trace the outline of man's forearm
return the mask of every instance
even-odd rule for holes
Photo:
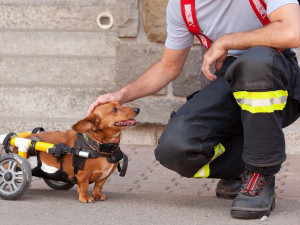
[[[134,81],[128,84],[122,88],[117,92],[121,96],[120,101],[122,104],[143,97],[156,93],[177,77],[180,73],[184,65],[185,60],[189,52],[190,48],[178,51],[165,48],[163,56],[161,60],[154,64],[148,69],[138,78]]]
[[[300,45],[300,40],[295,36],[289,36],[283,31],[276,32],[272,29],[277,26],[280,30],[281,25],[277,23],[273,23],[269,25],[260,29],[248,32],[240,33],[226,34],[220,38],[220,44],[226,49],[245,49],[250,48],[256,46],[265,46],[274,48],[279,49],[284,49],[295,48]]]
[[[122,93],[122,104],[128,102],[132,101],[139,98],[153,94],[160,90],[164,87],[173,79],[178,75],[173,75],[172,72],[168,71],[167,72],[165,68],[161,61],[159,61],[153,65],[140,76],[139,78],[128,84],[119,90],[120,93]]]

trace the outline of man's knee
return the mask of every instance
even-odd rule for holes
[[[274,57],[280,54],[274,49],[268,47],[258,46],[249,49],[234,62],[228,69],[225,78],[230,84],[233,91],[248,90],[263,90],[272,89],[273,85],[273,71]]]
[[[210,153],[205,154],[200,136],[197,135],[198,132],[193,131],[194,129],[190,127],[186,127],[186,120],[180,117],[173,118],[165,129],[162,135],[159,140],[158,146],[155,150],[155,156],[158,161],[164,166],[169,169],[175,171],[181,175],[187,177],[191,177],[203,166],[208,163],[211,157]]]

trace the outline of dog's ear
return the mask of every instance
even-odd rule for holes
[[[79,121],[75,124],[72,127],[73,130],[77,132],[82,133],[92,130],[97,130],[101,121],[101,120],[98,115],[92,114],[90,115],[84,119]]]

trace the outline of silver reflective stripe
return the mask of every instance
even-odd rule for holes
[[[277,104],[279,105],[285,103],[287,100],[287,96],[284,96],[280,97],[276,97],[268,99],[256,99],[244,98],[236,99],[237,103],[240,104],[254,106],[272,106],[273,104]]]
[[[217,157],[223,154],[223,150],[220,144],[216,147],[218,148],[218,152],[216,156]]]

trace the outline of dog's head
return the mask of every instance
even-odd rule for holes
[[[72,129],[80,133],[89,132],[96,132],[101,131],[105,132],[112,131],[118,132],[123,129],[132,126],[136,126],[136,120],[133,118],[140,112],[139,108],[127,107],[122,106],[117,102],[110,102],[96,107],[92,114],[84,119],[79,121],[72,126]]]

